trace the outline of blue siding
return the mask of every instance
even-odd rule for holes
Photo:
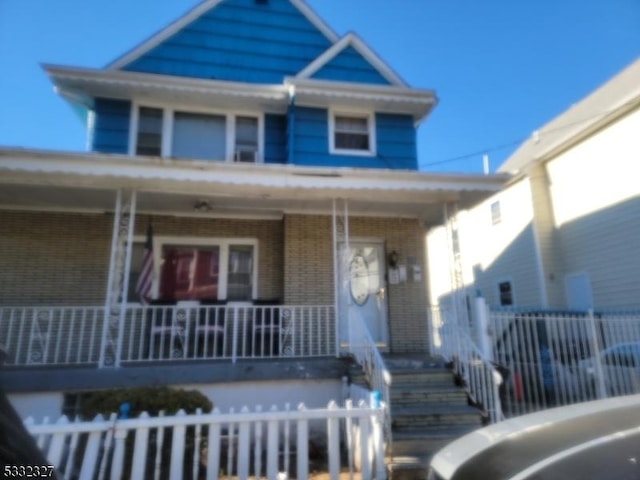
[[[387,114],[377,113],[376,119],[377,154],[381,164],[384,164],[388,168],[414,170],[418,170],[417,153],[416,132],[413,117],[409,115]]]
[[[329,167],[379,168],[417,170],[416,133],[412,117],[408,115],[382,114],[376,114],[377,155],[374,157],[350,155],[329,155],[328,126],[328,112],[324,109],[301,107],[295,107],[295,133],[293,163],[300,165]]]
[[[198,18],[168,39],[125,67],[124,70],[201,78],[258,83],[281,83],[285,76],[295,75],[331,45],[330,41],[320,32],[287,0],[270,0],[265,4],[256,4],[254,0],[225,0]]]
[[[97,98],[94,103],[95,120],[92,135],[92,150],[98,152],[128,154],[128,149],[131,103],[127,101],[109,99]]]
[[[377,84],[389,85],[390,83],[356,50],[350,46],[346,48],[314,74],[312,78],[316,79]]]
[[[264,163],[287,163],[287,117],[284,115],[268,114],[265,117],[265,154]]]

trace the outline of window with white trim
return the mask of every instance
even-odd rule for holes
[[[134,110],[132,125],[132,154],[204,160],[225,161],[259,162],[261,149],[263,124],[261,115],[252,115],[229,113],[201,112],[144,106],[136,106]]]
[[[334,153],[360,155],[375,155],[375,128],[373,115],[369,114],[360,114],[336,112],[331,112],[329,126],[330,152]]]
[[[162,150],[163,114],[162,109],[145,107],[139,107],[138,120],[136,145],[135,154],[140,155],[161,156]]]
[[[259,150],[259,129],[257,117],[237,116],[235,124],[235,142],[234,159],[238,162],[256,162],[257,155]]]
[[[256,244],[250,241],[232,241],[208,242],[208,244],[185,244],[172,241],[161,241],[158,283],[158,298],[166,300],[209,300],[214,299],[238,301],[251,301],[254,296]]]

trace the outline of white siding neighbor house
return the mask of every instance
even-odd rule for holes
[[[640,309],[640,81],[640,60],[637,60],[616,76],[534,133],[497,171],[513,175],[503,189],[473,208],[460,212],[457,220],[459,256],[467,296],[482,295],[490,306],[554,308],[575,310],[598,309]],[[446,261],[448,245],[445,225],[430,229],[427,238],[431,305],[437,305],[447,300],[454,284],[450,261]]]

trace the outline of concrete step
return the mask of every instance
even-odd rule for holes
[[[443,359],[425,356],[420,354],[420,355],[384,356],[384,360],[385,364],[390,371],[401,369],[444,369],[444,365]]]
[[[428,476],[429,456],[398,456],[388,459],[387,460],[387,466],[388,480],[427,480]]]
[[[451,427],[456,428],[466,426],[480,428],[483,424],[483,420],[481,412],[477,409],[473,407],[465,405],[451,405],[444,404],[440,405],[424,405],[392,407],[391,413],[392,421],[392,428],[393,432],[406,431],[418,431],[429,432],[440,430]]]
[[[408,385],[392,385],[390,393],[392,407],[401,406],[409,406],[419,404],[436,404],[467,405],[467,393],[462,389],[449,384],[433,384],[421,385],[412,384]]]
[[[427,478],[429,461],[434,454],[449,443],[483,425],[483,416],[479,410],[468,405],[466,391],[455,384],[454,377],[441,360],[426,357],[412,356],[408,358],[396,357],[385,361],[392,375],[392,382],[390,391],[393,450],[387,461],[389,480],[422,480]]]
[[[448,444],[480,427],[477,425],[462,425],[462,426],[434,429],[428,432],[420,430],[414,431],[394,432],[393,437],[392,456],[430,456]]]
[[[417,384],[424,385],[430,384],[449,385],[455,385],[453,375],[448,370],[442,369],[425,369],[421,370],[411,369],[399,369],[390,371],[392,379],[392,388],[396,386],[413,385]]]

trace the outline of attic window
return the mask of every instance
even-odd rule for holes
[[[337,154],[362,155],[375,155],[374,117],[370,114],[356,114],[332,112],[330,117],[329,126],[330,152]]]

